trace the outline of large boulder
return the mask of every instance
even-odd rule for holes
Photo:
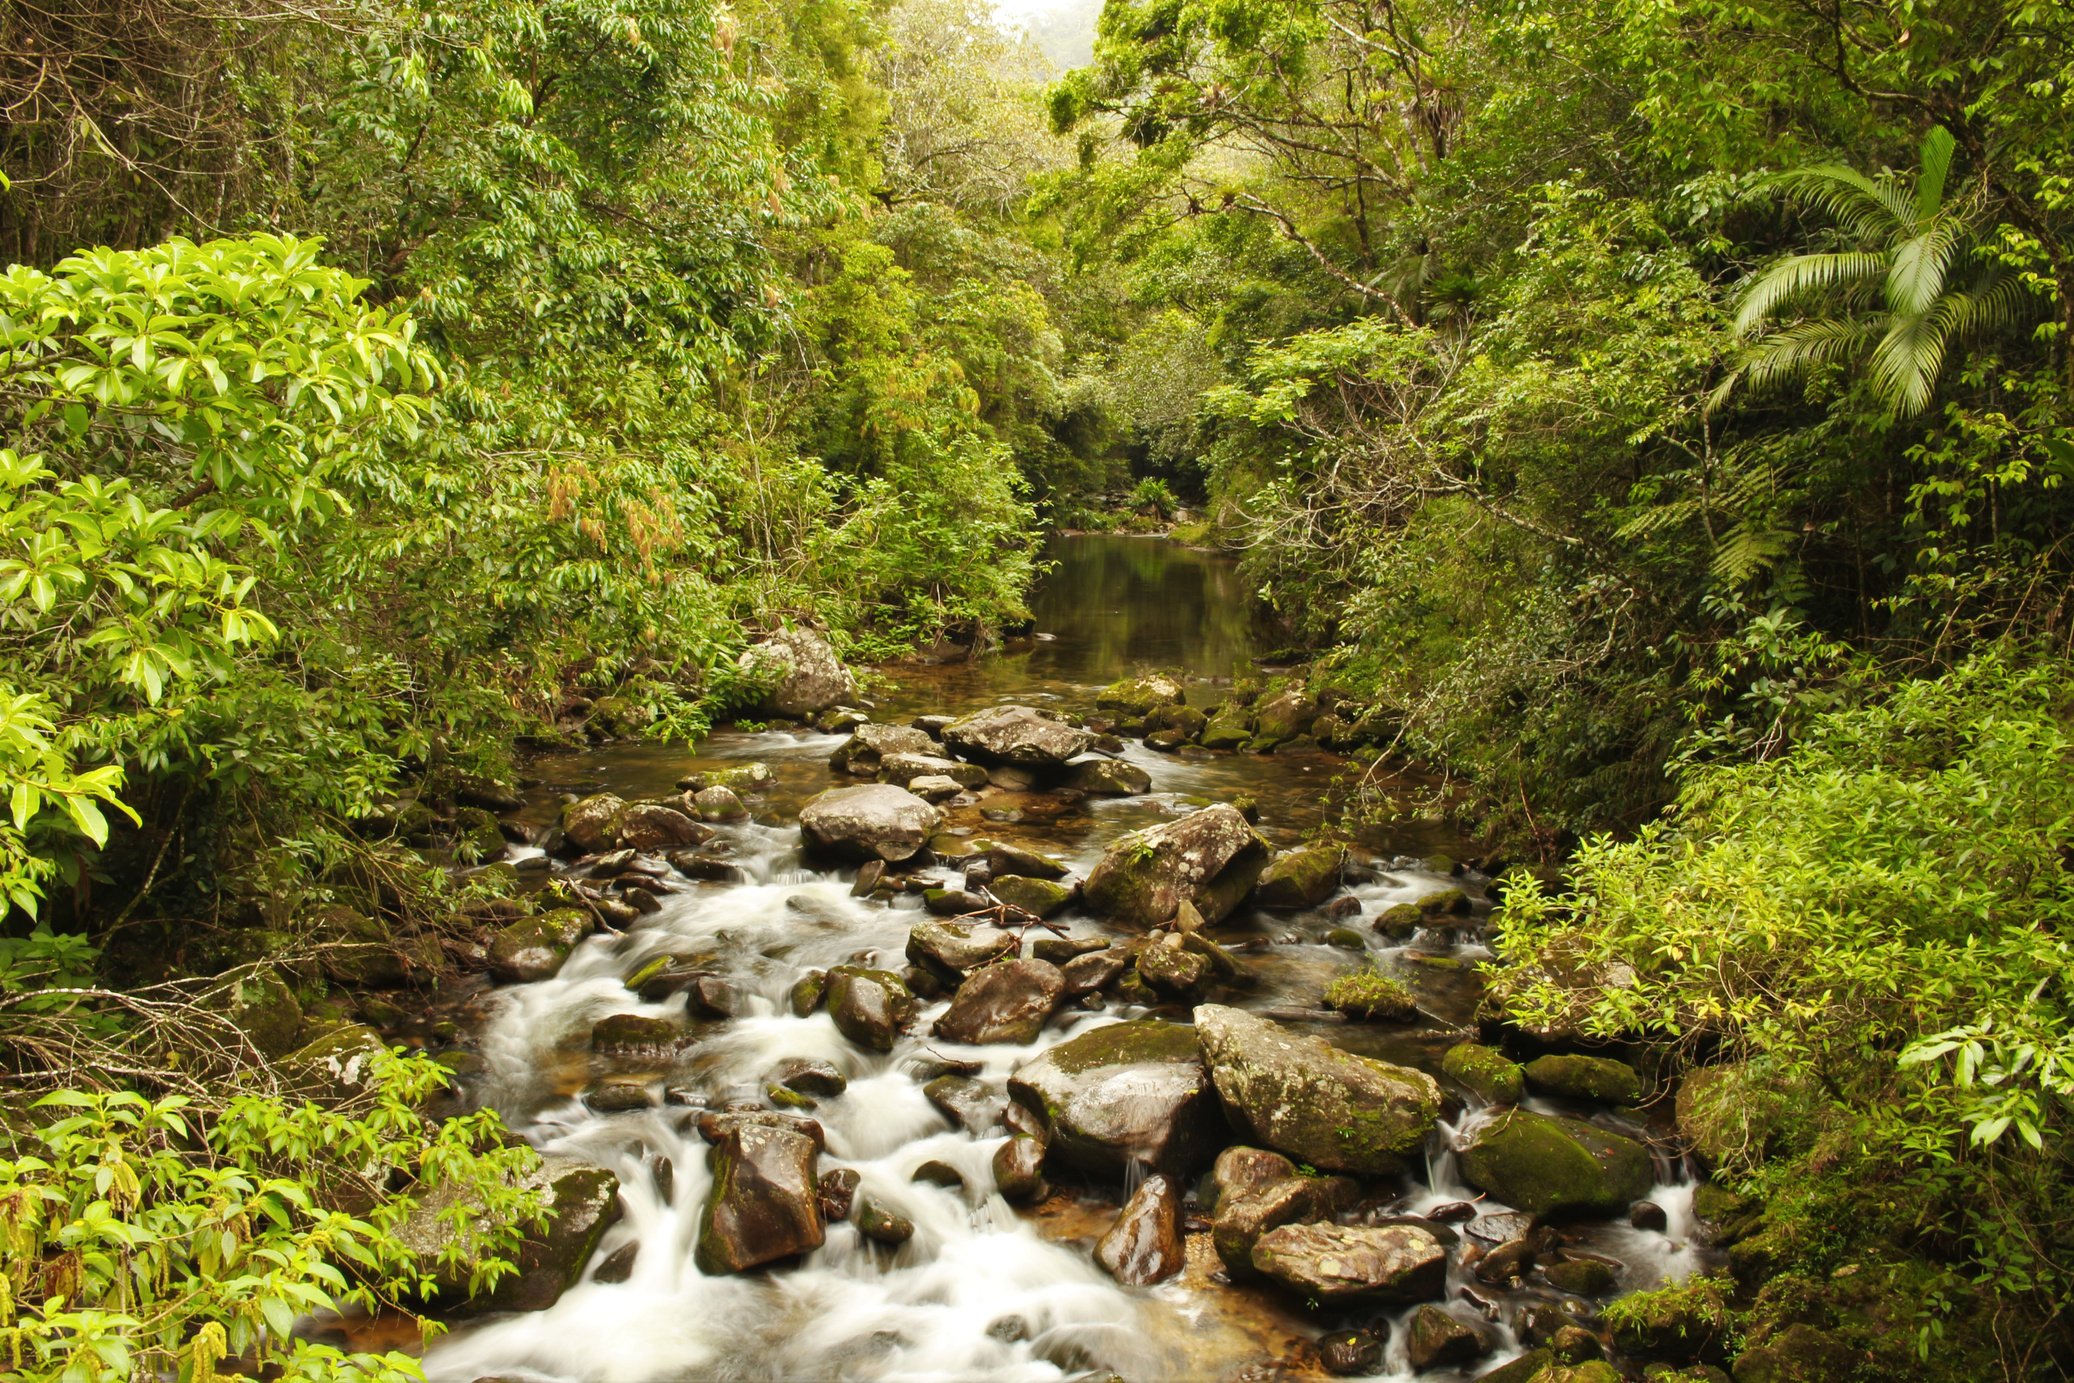
[[[1232,1121],[1269,1147],[1320,1169],[1372,1175],[1395,1173],[1419,1150],[1438,1117],[1442,1100],[1438,1084],[1425,1073],[1345,1052],[1318,1038],[1295,1034],[1268,1020],[1223,1005],[1205,1005],[1195,1010],[1196,1029],[1215,1087]]]
[[[817,796],[801,810],[799,822],[803,840],[810,850],[847,859],[878,859],[891,863],[905,862],[924,849],[941,819],[937,809],[905,789],[888,784],[869,784],[832,789]]]
[[[1421,1227],[1401,1224],[1370,1227],[1312,1223],[1284,1225],[1262,1234],[1253,1246],[1253,1269],[1306,1298],[1322,1302],[1360,1296],[1378,1302],[1416,1302],[1441,1298],[1446,1290],[1447,1253],[1439,1238]]]
[[[1231,913],[1250,892],[1270,858],[1269,847],[1235,807],[1221,803],[1165,824],[1128,834],[1112,845],[1088,876],[1083,890],[1088,906],[1100,914],[1147,930],[1174,921],[1184,902],[1193,906],[1205,923],[1215,923]]]
[[[1174,1275],[1185,1267],[1185,1251],[1180,1223],[1181,1201],[1179,1189],[1168,1176],[1156,1173],[1147,1177],[1097,1244],[1094,1258],[1110,1275],[1126,1285],[1149,1286]]]
[[[1186,1025],[1142,1020],[1103,1025],[1058,1044],[1014,1073],[1007,1084],[1011,1098],[1040,1117],[1047,1127],[1051,1154],[1065,1164],[1101,1176],[1120,1176],[1136,1165],[1183,1175],[1206,1162],[1226,1137],[1225,1125],[1194,1029]]]
[[[965,717],[944,728],[943,742],[965,757],[984,764],[1007,764],[1031,767],[1057,767],[1091,748],[1096,737],[1025,705],[996,706]]]
[[[1548,1054],[1527,1063],[1524,1069],[1526,1082],[1536,1093],[1575,1100],[1607,1102],[1624,1105],[1639,1104],[1643,1094],[1641,1080],[1634,1068],[1621,1061],[1579,1054]]]
[[[496,935],[488,950],[489,969],[496,978],[511,982],[532,982],[548,978],[558,972],[576,945],[594,930],[594,921],[587,913],[574,908],[560,908],[509,924]]]
[[[622,810],[615,820],[616,845],[640,851],[664,851],[703,844],[715,836],[714,829],[683,811],[664,803],[637,803]]]
[[[1316,704],[1299,688],[1291,688],[1261,699],[1253,708],[1254,733],[1253,746],[1257,748],[1273,747],[1303,734],[1316,716]]]
[[[242,967],[221,978],[202,998],[201,1003],[236,1027],[259,1053],[269,1058],[281,1058],[296,1048],[305,1018],[300,1004],[279,973],[269,965]]]
[[[1647,1148],[1639,1142],[1579,1120],[1514,1109],[1501,1114],[1479,1129],[1459,1154],[1462,1173],[1469,1184],[1522,1211],[1551,1216],[1617,1213],[1648,1194],[1654,1182],[1653,1164]]]
[[[934,761],[935,741],[923,731],[906,726],[866,722],[855,727],[849,738],[831,754],[830,763],[834,769],[859,777],[871,777],[879,774],[887,759],[896,756],[917,756]],[[903,784],[917,772],[904,775],[892,774],[887,777]],[[932,767],[920,772],[936,772]]]
[[[822,637],[807,630],[783,630],[744,651],[736,665],[745,678],[763,688],[756,705],[764,714],[794,719],[807,718],[855,696],[857,684]]]
[[[1033,1040],[1064,998],[1065,983],[1059,968],[1041,959],[1006,960],[975,970],[962,981],[947,1011],[935,1021],[934,1033],[939,1039],[964,1044],[1024,1044]]]
[[[1337,845],[1318,845],[1282,852],[1271,860],[1259,878],[1256,900],[1260,906],[1281,909],[1305,909],[1318,907],[1338,889],[1347,857],[1345,848]]]
[[[618,1178],[609,1170],[576,1158],[548,1153],[516,1185],[542,1196],[548,1208],[546,1225],[527,1234],[516,1259],[518,1271],[501,1279],[495,1288],[470,1300],[467,1283],[479,1255],[490,1246],[490,1235],[498,1228],[477,1192],[457,1182],[443,1183],[422,1195],[395,1235],[432,1283],[430,1301],[449,1311],[529,1311],[547,1308],[578,1279],[601,1238],[620,1214]],[[442,1255],[458,1245],[459,1261],[442,1264]]]
[[[1150,791],[1152,784],[1151,775],[1144,769],[1121,759],[1090,758],[1075,765],[1068,785],[1090,795],[1103,796],[1141,795]]]
[[[804,1130],[745,1120],[730,1122],[708,1154],[714,1180],[701,1212],[695,1252],[696,1265],[705,1273],[739,1272],[812,1250],[824,1242],[825,1232],[817,1191],[818,1144]]]

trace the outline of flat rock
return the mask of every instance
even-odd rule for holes
[[[1009,1082],[1009,1096],[1041,1119],[1050,1140],[1050,1154],[1066,1165],[1101,1176],[1119,1177],[1134,1165],[1182,1175],[1206,1163],[1229,1136],[1193,1027],[1147,1019],[1099,1026],[1055,1046],[1014,1073]]]
[[[1383,1302],[1414,1302],[1438,1299],[1446,1290],[1447,1254],[1442,1242],[1428,1231],[1408,1224],[1366,1227],[1319,1223],[1283,1225],[1261,1235],[1252,1248],[1253,1269],[1308,1299],[1327,1301],[1357,1296]]]
[[[799,821],[802,837],[809,849],[842,858],[866,860],[875,858],[891,863],[904,862],[923,850],[942,817],[935,807],[905,789],[887,784],[870,784],[832,789],[817,796],[801,810]]]
[[[935,1036],[963,1044],[1027,1043],[1033,1040],[1064,998],[1064,980],[1058,968],[1042,960],[1005,960],[968,973],[954,996],[949,1009],[935,1021]]]
[[[1046,768],[1060,766],[1092,747],[1095,738],[1090,732],[1071,726],[1029,706],[1006,705],[988,708],[950,724],[943,731],[944,743],[966,758],[983,764]]]

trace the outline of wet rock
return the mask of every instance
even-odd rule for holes
[[[1339,886],[1347,855],[1344,847],[1336,845],[1318,845],[1283,852],[1274,856],[1260,875],[1255,900],[1262,907],[1291,910],[1315,908],[1324,902]]]
[[[892,863],[904,862],[923,850],[941,818],[936,808],[902,788],[884,784],[836,788],[818,795],[801,810],[799,821],[802,837],[809,849],[841,858],[866,860],[875,858]]]
[[[1447,1259],[1444,1245],[1428,1231],[1409,1225],[1367,1227],[1321,1224],[1288,1224],[1261,1234],[1252,1251],[1253,1268],[1303,1297],[1323,1301],[1357,1297],[1405,1303],[1436,1299],[1445,1292]]]
[[[890,972],[855,966],[838,966],[828,972],[825,1004],[839,1031],[852,1042],[875,1051],[890,1051],[897,1036],[913,1021],[917,1010],[915,998],[899,977]]]
[[[1430,892],[1417,899],[1415,905],[1424,916],[1431,917],[1468,913],[1470,909],[1467,895],[1460,888],[1447,888]]]
[[[884,1207],[867,1197],[858,1206],[854,1215],[854,1222],[859,1232],[868,1240],[890,1246],[904,1244],[913,1237],[915,1230],[912,1221]]]
[[[816,1172],[819,1149],[815,1140],[797,1129],[740,1119],[732,1122],[708,1154],[714,1180],[701,1213],[694,1259],[701,1271],[709,1274],[740,1272],[820,1247],[825,1237]]]
[[[843,1221],[849,1218],[857,1190],[861,1180],[859,1173],[850,1168],[838,1168],[823,1174],[817,1182],[816,1193],[822,1217],[825,1222]]]
[[[1226,704],[1211,714],[1198,738],[1205,749],[1239,749],[1252,739],[1251,718],[1246,708],[1233,701]]]
[[[1119,947],[1084,954],[1066,962],[1061,968],[1066,994],[1074,998],[1098,992],[1113,984],[1122,973],[1129,961],[1128,953]]]
[[[767,1109],[745,1102],[735,1102],[722,1109],[702,1109],[693,1116],[693,1126],[705,1142],[715,1147],[723,1144],[743,1127],[771,1128],[797,1133],[811,1141],[817,1149],[826,1149],[825,1131],[818,1121],[797,1113]]]
[[[1196,1028],[1218,1093],[1232,1121],[1271,1148],[1319,1168],[1362,1174],[1385,1174],[1402,1169],[1405,1158],[1416,1153],[1436,1121],[1442,1101],[1438,1085],[1424,1073],[1344,1052],[1317,1038],[1297,1035],[1267,1020],[1227,1007],[1207,1004],[1195,1011]]]
[[[920,1164],[912,1174],[911,1181],[922,1184],[934,1185],[946,1189],[962,1190],[966,1184],[964,1174],[950,1163],[936,1159],[930,1159]]]
[[[959,1075],[946,1074],[928,1081],[923,1087],[923,1093],[930,1103],[960,1128],[971,1134],[983,1136],[999,1125],[1005,1101],[983,1081]]]
[[[739,988],[730,981],[715,975],[705,974],[694,977],[687,991],[687,1002],[690,1011],[700,1017],[713,1018],[731,1018],[739,1015],[747,1008],[747,1000]]]
[[[736,667],[750,683],[765,688],[756,700],[757,709],[765,715],[804,720],[856,696],[856,684],[825,639],[808,630],[783,630],[743,651]]]
[[[806,1017],[820,1007],[828,986],[828,972],[811,970],[801,976],[788,990],[788,1006],[795,1017]]]
[[[701,771],[679,780],[676,785],[679,789],[696,793],[715,786],[726,787],[738,794],[764,792],[775,784],[775,775],[767,764],[757,761],[747,761]]]
[[[1094,1258],[1110,1275],[1126,1285],[1149,1286],[1174,1275],[1186,1265],[1180,1225],[1180,1192],[1172,1180],[1165,1175],[1154,1174],[1146,1178],[1098,1242]]]
[[[1394,940],[1401,940],[1411,937],[1425,922],[1425,916],[1413,903],[1398,903],[1385,908],[1371,924],[1373,931]]]
[[[1567,1256],[1560,1261],[1544,1264],[1543,1274],[1549,1284],[1566,1293],[1586,1297],[1610,1295],[1617,1287],[1619,1279],[1618,1267],[1604,1260],[1586,1256]]]
[[[584,1103],[596,1113],[606,1114],[646,1109],[654,1103],[649,1081],[644,1077],[614,1075],[601,1078],[586,1090],[583,1096]]]
[[[1158,937],[1139,952],[1136,961],[1138,974],[1160,994],[1182,1002],[1195,1002],[1206,995],[1214,978],[1211,964],[1205,957],[1187,948],[1179,935],[1169,933]]]
[[[1318,1351],[1321,1365],[1327,1373],[1339,1376],[1365,1375],[1380,1372],[1385,1341],[1384,1336],[1366,1328],[1331,1332],[1318,1340]]]
[[[1534,1383],[1545,1376],[1545,1371],[1558,1365],[1552,1351],[1542,1348],[1531,1350],[1500,1366],[1477,1375],[1476,1383]]]
[[[986,862],[994,875],[1000,876],[1015,875],[1041,879],[1054,880],[1063,878],[1070,871],[1065,863],[1049,855],[1031,848],[1010,843],[995,843],[989,845],[985,853]]]
[[[1525,1065],[1524,1072],[1527,1083],[1537,1093],[1576,1100],[1628,1105],[1639,1103],[1643,1093],[1640,1078],[1631,1066],[1615,1060],[1576,1054],[1544,1055]]]
[[[1271,748],[1293,739],[1307,731],[1317,712],[1315,702],[1299,688],[1290,688],[1263,698],[1253,708],[1254,731],[1249,747],[1256,749]]]
[[[1255,1276],[1252,1251],[1262,1235],[1282,1226],[1317,1218],[1317,1201],[1310,1179],[1296,1175],[1292,1164],[1288,1174],[1262,1184],[1238,1186],[1220,1193],[1212,1221],[1212,1245],[1230,1274],[1239,1279]]]
[[[943,741],[962,756],[983,764],[1046,768],[1060,766],[1092,747],[1094,735],[1052,718],[1029,706],[1008,705],[988,708],[950,724],[943,731]]]
[[[1084,883],[1086,903],[1095,911],[1146,931],[1173,921],[1186,901],[1210,924],[1225,918],[1248,895],[1269,857],[1268,846],[1236,808],[1221,803],[1172,822],[1128,834],[1112,845]]]
[[[1193,1027],[1141,1019],[1101,1026],[1060,1043],[1018,1070],[1009,1080],[1010,1097],[1043,1120],[1052,1155],[1064,1164],[1102,1177],[1120,1177],[1134,1163],[1181,1175],[1205,1163],[1229,1135]]]
[[[988,906],[986,900],[976,894],[962,890],[945,888],[929,888],[923,894],[925,908],[931,913],[946,917],[962,917],[978,912]]]
[[[1041,918],[1048,918],[1063,910],[1070,902],[1073,896],[1071,888],[1055,881],[1015,875],[995,876],[988,887],[997,900]]]
[[[605,1016],[591,1025],[590,1049],[603,1055],[630,1055],[669,1052],[688,1036],[680,1023],[668,1018],[622,1013]]]
[[[686,877],[702,881],[722,883],[740,883],[746,878],[740,867],[719,855],[698,851],[676,851],[668,856],[670,864]]]
[[[592,1273],[591,1281],[607,1285],[623,1283],[630,1280],[639,1253],[640,1245],[638,1240],[628,1242],[603,1259]]]
[[[986,785],[988,780],[987,770],[982,766],[964,762],[927,752],[886,752],[878,768],[883,781],[906,784],[917,778],[933,776],[947,778],[958,788],[975,790]]]
[[[1415,1370],[1460,1367],[1487,1353],[1488,1345],[1483,1334],[1478,1328],[1437,1306],[1428,1305],[1419,1307],[1407,1324],[1405,1340],[1409,1360]]]
[[[1525,1083],[1522,1068],[1491,1047],[1465,1042],[1450,1048],[1443,1058],[1442,1073],[1491,1104],[1507,1105],[1518,1103],[1524,1096]]]
[[[563,807],[560,824],[564,835],[570,844],[583,853],[594,853],[610,849],[618,842],[617,821],[627,805],[623,798],[607,793],[587,797]]]
[[[1522,1281],[1533,1268],[1536,1256],[1532,1246],[1525,1237],[1502,1243],[1494,1247],[1477,1260],[1472,1270],[1479,1281],[1496,1286],[1504,1286]]]
[[[489,1235],[502,1229],[476,1193],[459,1182],[446,1182],[422,1194],[394,1237],[417,1262],[419,1271],[434,1283],[431,1300],[449,1312],[536,1311],[552,1305],[581,1275],[604,1233],[619,1218],[618,1179],[608,1169],[571,1157],[547,1153],[516,1185],[543,1194],[549,1206],[546,1226],[528,1232],[516,1259],[518,1271],[501,1279],[494,1289],[470,1299],[467,1284],[478,1254],[489,1247]],[[459,1262],[441,1263],[442,1255],[458,1248]]]
[[[848,739],[831,754],[830,763],[834,769],[859,777],[873,777],[881,774],[889,756],[917,756],[933,760],[938,746],[927,734],[909,727],[866,722],[856,726]],[[888,774],[887,781],[905,782],[907,778],[938,770],[932,767],[904,774]]]
[[[594,930],[594,922],[585,912],[572,908],[561,908],[512,923],[499,932],[488,949],[489,971],[498,979],[516,983],[528,983],[549,978],[559,971],[576,945]]]
[[[1668,1224],[1668,1215],[1663,1207],[1651,1201],[1639,1201],[1629,1208],[1629,1222],[1632,1227],[1648,1231],[1664,1231]]]
[[[1064,979],[1058,968],[1042,960],[1005,960],[970,973],[960,985],[947,1011],[936,1020],[934,1032],[938,1038],[963,1044],[1028,1043],[1034,1039],[1064,998]]]
[[[1153,673],[1145,676],[1118,680],[1098,692],[1095,703],[1098,709],[1122,717],[1141,718],[1161,707],[1185,704],[1185,689],[1177,679],[1165,673]]]
[[[796,1058],[785,1061],[772,1070],[767,1080],[806,1095],[818,1097],[832,1097],[842,1094],[847,1089],[847,1079],[829,1062],[803,1058]]]
[[[748,816],[748,809],[740,797],[731,788],[715,785],[700,790],[693,795],[692,802],[700,820],[707,822],[725,822],[741,820]]]
[[[1027,1204],[1042,1200],[1049,1191],[1042,1172],[1047,1147],[1040,1138],[1018,1132],[1006,1140],[995,1152],[991,1165],[996,1188],[1010,1203]]]
[[[671,850],[703,844],[714,836],[712,828],[673,807],[657,803],[640,803],[625,808],[616,819],[617,840],[622,847],[642,851]]]
[[[1107,938],[1092,936],[1074,936],[1039,935],[1030,946],[1032,956],[1063,967],[1082,956],[1103,951],[1112,944]]]
[[[1637,1141],[1578,1120],[1549,1116],[1516,1109],[1503,1114],[1481,1129],[1459,1156],[1464,1177],[1472,1185],[1521,1210],[1542,1215],[1615,1214],[1646,1195],[1655,1181],[1649,1151]]]
[[[1150,791],[1152,784],[1151,775],[1145,770],[1123,759],[1089,759],[1073,766],[1069,786],[1091,795],[1107,796],[1140,795]]]

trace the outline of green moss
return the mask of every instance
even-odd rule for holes
[[[1647,1194],[1654,1181],[1653,1164],[1644,1145],[1579,1120],[1553,1117],[1514,1109],[1483,1130],[1461,1154],[1461,1167],[1471,1184],[1524,1211],[1537,1214],[1613,1214]]]
[[[1522,1068],[1491,1047],[1465,1042],[1449,1049],[1442,1060],[1442,1073],[1492,1104],[1517,1104],[1524,1094],[1524,1079]]]
[[[1628,1353],[1687,1359],[1720,1356],[1731,1342],[1735,1321],[1729,1304],[1733,1285],[1724,1279],[1697,1276],[1681,1283],[1625,1296],[1608,1304],[1601,1315],[1618,1348]]]
[[[1364,968],[1341,973],[1324,987],[1323,1000],[1328,1008],[1363,1021],[1411,1021],[1418,1016],[1416,998],[1402,982],[1373,968]]]
[[[1643,1093],[1640,1078],[1631,1066],[1615,1060],[1576,1054],[1544,1055],[1524,1067],[1526,1081],[1538,1092],[1570,1099],[1602,1101],[1622,1105],[1632,1105],[1640,1102]]]

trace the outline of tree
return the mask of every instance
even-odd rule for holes
[[[1740,334],[1764,331],[1723,387],[1723,394],[1741,378],[1758,387],[1803,373],[1817,365],[1856,359],[1870,347],[1869,380],[1876,397],[1899,416],[1914,416],[1929,406],[1953,343],[1991,333],[2018,323],[2029,307],[2026,287],[1985,254],[1979,239],[1980,195],[1947,195],[1956,140],[1940,125],[1924,136],[1915,177],[1906,180],[1890,171],[1872,179],[1840,164],[1818,165],[1781,174],[1774,182],[1785,195],[1832,219],[1843,247],[1788,256],[1756,276],[1745,290],[1735,323]],[[1776,324],[1798,307],[1829,309],[1781,327]]]

